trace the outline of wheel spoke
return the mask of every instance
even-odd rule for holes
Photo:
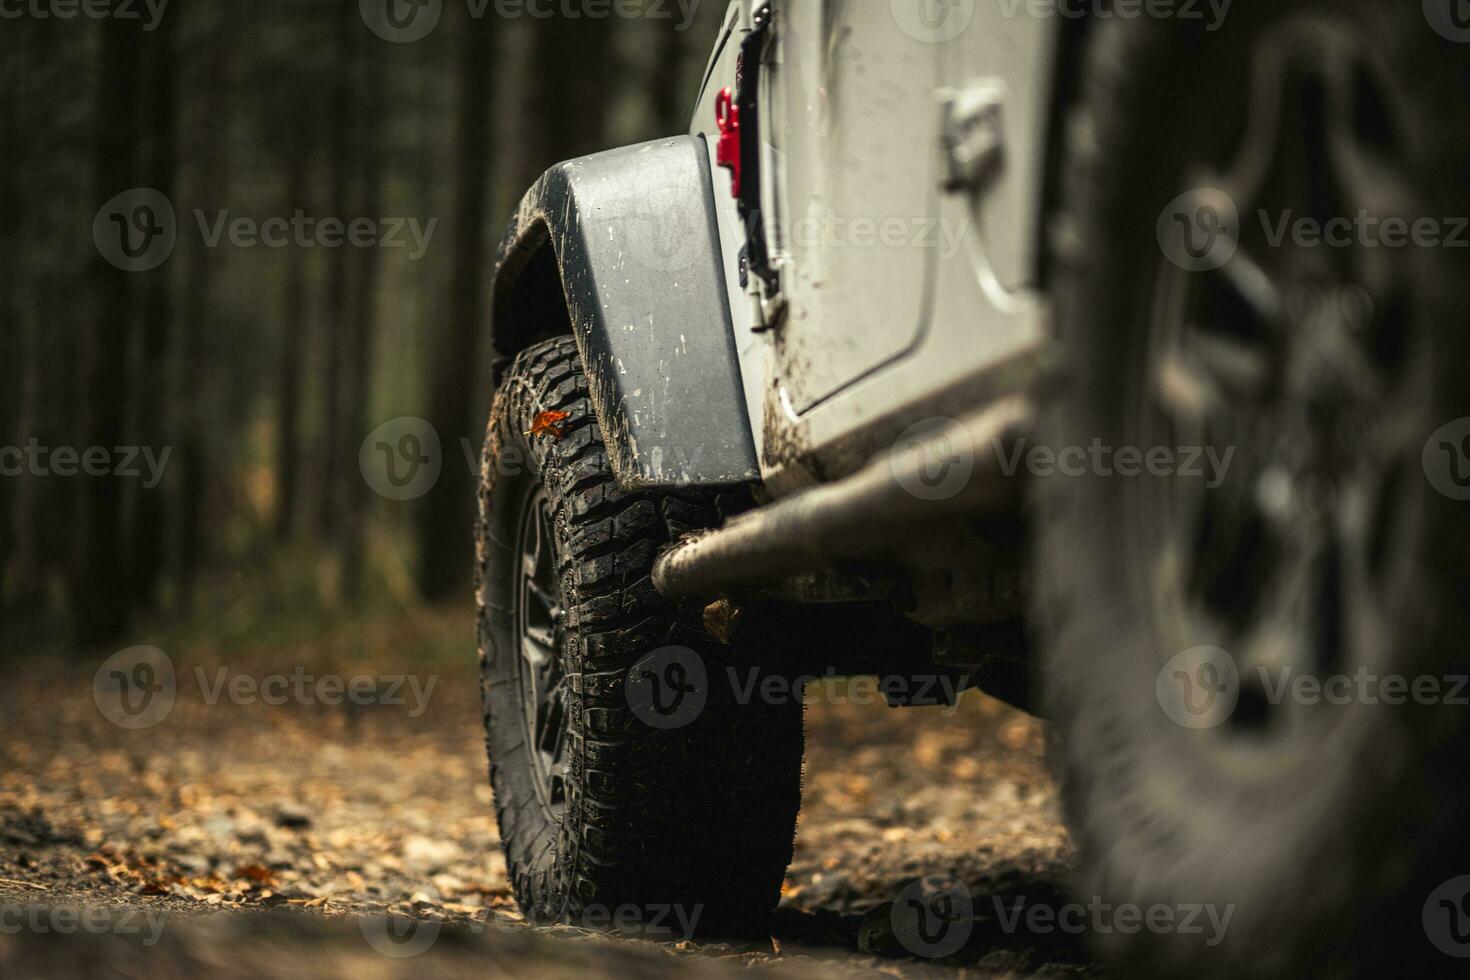
[[[530,685],[534,685],[537,678],[543,675],[549,667],[555,654],[553,647],[529,635],[523,635],[520,645],[523,663],[527,672],[528,692],[532,689]]]
[[[1360,59],[1352,59],[1333,67],[1333,101],[1329,148],[1335,182],[1342,188],[1346,217],[1368,216],[1374,223],[1358,232],[1365,236],[1381,236],[1383,220],[1392,219],[1404,221],[1405,234],[1411,234],[1417,219],[1427,217],[1415,206],[1416,197],[1403,167],[1401,137],[1373,76]],[[1353,274],[1380,302],[1402,286],[1404,248],[1356,247]]]
[[[1210,376],[1196,361],[1178,350],[1160,359],[1157,367],[1155,381],[1156,396],[1169,421],[1193,431],[1202,430],[1211,418],[1219,415],[1224,405],[1223,394]]]
[[[1277,217],[1311,217],[1323,225],[1335,219],[1354,220],[1361,210],[1380,220],[1389,217],[1412,218],[1409,207],[1413,197],[1401,163],[1402,132],[1382,86],[1356,41],[1334,28],[1313,22],[1279,34],[1261,47],[1253,64],[1246,139],[1220,184],[1244,213],[1260,205]],[[1312,250],[1319,255],[1342,250]]]
[[[538,650],[542,659],[547,658],[557,647],[554,629],[532,626],[528,625],[525,629],[524,634],[529,644]]]
[[[1283,104],[1282,92],[1286,58],[1281,43],[1261,47],[1257,53],[1251,71],[1246,130],[1237,155],[1231,162],[1228,173],[1220,178],[1219,183],[1241,209],[1258,200],[1262,194],[1281,140]]]
[[[1412,217],[1406,210],[1412,199],[1402,168],[1402,133],[1374,70],[1351,41],[1340,37],[1325,39],[1317,62],[1328,98],[1326,135],[1328,157],[1336,183],[1344,192],[1349,205],[1380,217]]]
[[[1154,384],[1160,407],[1170,423],[1203,438],[1207,422],[1222,419],[1241,398],[1261,394],[1272,377],[1274,353],[1283,343],[1286,322],[1285,301],[1274,280],[1245,248],[1240,248],[1222,268],[1190,276],[1187,289],[1164,301],[1160,314],[1173,321],[1172,329],[1156,359]]]
[[[1247,127],[1240,151],[1219,183],[1243,213],[1259,205],[1275,211],[1292,210],[1296,216],[1331,217],[1333,189],[1326,181],[1329,98],[1318,66],[1323,32],[1310,29],[1280,33],[1259,48],[1252,66]]]
[[[1405,557],[1402,548],[1408,536],[1405,528],[1414,499],[1410,490],[1419,476],[1423,434],[1431,425],[1407,403],[1406,395],[1390,400],[1369,422],[1354,446],[1355,456],[1349,492],[1345,498],[1340,519],[1340,534],[1349,555],[1350,564],[1369,595],[1381,597],[1395,580],[1405,578],[1401,564]]]
[[[520,572],[516,607],[521,654],[520,678],[526,739],[532,757],[538,796],[555,820],[566,801],[564,762],[566,738],[566,679],[560,657],[560,625],[562,618],[555,568],[552,525],[544,492],[537,492],[522,512],[520,532]]]
[[[565,735],[565,726],[561,724],[564,714],[564,680],[560,680],[553,689],[547,692],[541,706],[542,710],[539,721],[540,729],[537,742],[539,749],[551,759],[556,759],[558,749],[563,743]]]
[[[534,534],[533,543],[529,551],[535,563],[531,570],[536,578],[543,581],[547,580],[553,567],[553,553],[552,549],[553,531],[551,516],[547,502],[543,498],[538,500],[532,509],[533,513],[528,517],[533,523],[532,530]]]
[[[1229,315],[1236,333],[1243,336],[1278,336],[1284,328],[1287,319],[1285,298],[1275,282],[1262,266],[1243,249],[1238,249],[1234,256],[1217,273],[1220,281],[1216,283],[1215,301],[1221,312]]]
[[[559,604],[557,596],[541,583],[532,578],[528,578],[525,583],[528,596],[535,599],[547,616],[554,621],[559,611]]]
[[[1269,378],[1270,365],[1264,352],[1249,344],[1224,335],[1197,330],[1191,332],[1191,356],[1194,363],[1214,380],[1217,386],[1232,395],[1259,390]]]
[[[1229,414],[1234,398],[1260,389],[1270,377],[1270,364],[1263,352],[1250,345],[1217,333],[1191,326],[1175,348],[1159,359],[1156,376],[1156,387],[1161,406],[1172,422],[1192,432],[1201,433],[1213,422],[1219,423]]]
[[[1289,666],[1317,675],[1342,661],[1342,582],[1340,554],[1328,535],[1321,534],[1322,522],[1307,520],[1302,523],[1312,526],[1284,548],[1265,601],[1245,639],[1249,666],[1278,670]]]
[[[1232,479],[1205,498],[1192,543],[1193,556],[1187,581],[1190,591],[1219,622],[1238,628],[1253,615],[1266,588],[1273,563],[1280,551],[1281,539],[1270,517],[1264,511],[1258,489],[1262,476],[1253,471],[1233,475]]]

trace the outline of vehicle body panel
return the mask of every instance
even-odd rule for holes
[[[888,4],[828,1],[783,4],[763,73],[762,101],[773,124],[761,130],[769,142],[772,179],[766,182],[767,226],[788,309],[779,333],[785,394],[795,412],[803,414],[856,380],[911,350],[925,332],[935,255],[931,249],[909,246],[914,233],[933,230],[936,192],[932,137],[939,50],[897,31]]]
[[[777,0],[762,106],[766,143],[765,206],[777,213],[769,239],[781,278],[781,294],[762,296],[739,283],[738,249],[745,236],[724,174],[715,174],[716,205],[749,413],[756,430],[763,480],[778,495],[851,473],[915,423],[1020,390],[1031,382],[1047,327],[1047,307],[1036,294],[1054,66],[1061,25],[999,4],[975,3],[971,20],[951,38],[917,40],[902,21],[903,3],[924,4],[929,0]],[[942,193],[944,101],[948,91],[981,81],[1001,91],[1001,156],[982,184],[958,193]],[[735,0],[725,23],[736,39],[722,38],[698,104],[691,131],[715,136],[714,99],[722,87],[735,85],[738,36],[751,25],[749,3]],[[871,244],[834,246],[828,215],[847,220],[866,217],[878,232]],[[793,222],[816,215],[818,235],[796,234]]]

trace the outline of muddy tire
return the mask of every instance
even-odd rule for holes
[[[1044,412],[1044,437],[1054,451],[1093,447],[1180,450],[1160,472],[1111,466],[1044,480],[1038,494],[1037,619],[1044,635],[1048,705],[1068,821],[1085,865],[1078,900],[1170,910],[1173,926],[1107,930],[1096,938],[1109,958],[1137,974],[1199,977],[1461,975],[1446,945],[1470,954],[1467,844],[1470,708],[1450,698],[1467,665],[1465,584],[1470,572],[1470,520],[1426,459],[1470,433],[1435,446],[1434,433],[1470,415],[1470,289],[1464,248],[1305,247],[1267,234],[1283,213],[1325,221],[1367,208],[1380,219],[1470,215],[1470,130],[1465,121],[1470,71],[1464,48],[1432,31],[1419,4],[1369,0],[1287,0],[1237,6],[1217,33],[1146,18],[1098,25],[1070,124],[1061,215],[1054,229],[1058,306],[1066,369]],[[1353,679],[1347,699],[1280,693],[1282,676],[1327,681],[1360,676],[1438,679],[1440,703],[1371,701]],[[1183,472],[1193,447],[1235,452],[1224,472]],[[1231,916],[1222,938],[1200,907]]]
[[[479,652],[491,779],[503,846],[516,897],[531,920],[637,930],[653,938],[681,938],[687,924],[710,936],[762,935],[792,854],[801,775],[803,723],[801,701],[739,703],[726,672],[743,668],[733,650],[713,643],[695,616],[683,615],[654,591],[649,577],[656,555],[683,535],[720,525],[726,513],[749,503],[744,492],[625,492],[613,477],[574,340],[560,337],[526,350],[508,371],[492,410],[483,465],[478,542]]]

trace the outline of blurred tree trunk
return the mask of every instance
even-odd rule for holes
[[[87,350],[92,318],[91,307],[76,287],[75,268],[84,267],[86,260],[64,246],[43,275],[35,292],[36,305],[27,327],[33,351],[36,387],[27,393],[27,437],[36,437],[41,445],[84,445],[89,421],[87,413]],[[72,601],[76,599],[86,555],[84,518],[89,481],[67,480],[60,484],[33,479],[27,481],[27,493],[22,512],[26,520],[19,549],[27,582],[23,586],[38,596],[50,581],[63,582]],[[62,206],[62,212],[84,228],[96,207],[90,186],[83,194],[79,185]]]
[[[121,559],[124,499],[115,480],[91,477],[87,482],[86,511],[75,618],[79,641],[89,645],[118,639],[127,629],[132,606]],[[132,24],[110,17],[101,21],[100,86],[96,120],[95,198],[100,204],[135,186],[134,147],[136,131],[140,47]],[[134,300],[133,275],[109,264],[99,254],[94,261],[96,322],[86,390],[90,397],[87,445],[112,449],[122,444],[123,420],[127,402],[127,358]]]
[[[557,162],[605,149],[611,80],[617,76],[613,60],[613,28],[608,20],[556,18],[535,25],[537,54],[532,63],[541,72],[532,88],[540,94],[539,114],[541,171]]]
[[[285,249],[281,255],[285,264],[284,312],[278,395],[277,504],[275,535],[278,541],[288,540],[295,533],[299,491],[299,467],[301,456],[301,400],[308,329],[307,256],[297,249]],[[309,214],[310,128],[316,120],[309,118],[292,133],[286,160],[287,204],[290,213],[299,208]]]
[[[433,371],[430,380],[431,420],[441,439],[445,461],[440,479],[419,510],[419,576],[421,593],[430,600],[441,600],[458,592],[469,581],[473,558],[472,532],[476,482],[460,451],[463,438],[478,446],[476,422],[472,417],[476,389],[488,377],[478,346],[484,320],[486,269],[486,205],[490,180],[489,125],[495,94],[493,61],[495,33],[485,19],[471,19],[464,31],[462,42],[455,201],[455,250],[448,305],[448,321],[437,326],[433,347]]]
[[[37,97],[43,92],[64,92],[81,79],[102,86],[95,33],[89,30],[37,30],[32,62],[40,81],[28,104],[27,132],[40,135],[38,159],[55,161],[71,177],[51,199],[51,207],[65,219],[61,229],[47,228],[48,222],[36,222],[33,234],[49,243],[36,290],[37,301],[29,329],[36,355],[37,387],[30,395],[29,435],[36,435],[43,445],[86,445],[89,425],[88,356],[94,335],[97,297],[85,274],[97,253],[90,235],[77,236],[62,229],[88,228],[100,206],[93,169],[99,96],[69,122],[54,111],[54,105]],[[77,585],[82,580],[88,480],[71,479],[60,482],[31,480],[25,514],[32,523],[23,531],[22,553],[30,556],[28,567],[35,571],[26,585],[41,602],[47,594],[64,593],[74,612]]]
[[[208,551],[203,531],[212,470],[211,443],[206,400],[212,391],[208,340],[214,304],[213,251],[200,239],[194,237],[183,307],[181,375],[179,389],[180,440],[177,456],[182,471],[175,513],[176,574],[182,606],[191,606],[200,568]],[[197,162],[196,191],[200,207],[212,208],[225,199],[230,182],[231,164],[228,152],[231,107],[229,54],[233,50],[236,7],[231,4],[218,12],[215,27],[204,44],[203,101],[194,131],[196,140],[192,156]]]
[[[368,421],[373,397],[374,356],[378,326],[377,297],[380,267],[380,248],[376,244],[350,250],[357,260],[348,370],[344,385],[345,405],[340,467],[351,474],[344,479],[343,586],[346,597],[359,598],[364,580],[368,515],[372,491],[356,470],[356,450],[370,429]],[[380,218],[384,162],[382,117],[385,110],[386,75],[390,66],[382,56],[382,45],[375,40],[365,47],[362,60],[362,111],[356,113],[358,179],[361,195],[358,216],[378,222]]]
[[[21,321],[21,304],[18,300],[15,283],[7,278],[0,285],[0,321],[5,325],[0,331],[0,406],[0,452],[25,445],[20,433],[22,404],[30,373],[30,352],[25,341],[26,324]],[[14,591],[10,576],[16,569],[18,530],[20,523],[20,504],[23,475],[12,470],[18,463],[7,454],[0,458],[0,466],[7,469],[0,473],[0,627],[4,623]],[[0,188],[0,207],[13,207],[16,203],[7,181],[7,186]],[[7,268],[15,269],[14,256],[4,253],[0,258]]]
[[[167,263],[145,278],[146,297],[142,323],[142,379],[137,391],[138,409],[137,427],[140,444],[160,451],[172,443],[167,380],[167,370],[173,311],[171,266]],[[176,90],[175,33],[180,15],[163,16],[155,30],[147,35],[146,49],[150,57],[149,122],[152,158],[147,183],[171,201],[176,199]],[[161,484],[151,489],[138,489],[132,541],[131,579],[134,600],[145,608],[154,604],[166,552],[165,496],[168,488]]]
[[[6,356],[16,358],[13,362],[7,361],[16,384],[13,394],[13,412],[7,421],[0,444],[21,447],[37,432],[38,395],[41,390],[44,346],[36,325],[44,310],[42,289],[32,287],[28,295],[12,294],[12,307],[6,311],[7,332],[13,339]],[[18,478],[3,477],[10,508],[9,520],[0,549],[0,578],[4,579],[5,597],[12,608],[20,609],[39,606],[43,595],[42,564],[37,548],[41,518],[37,496],[37,480],[22,473]]]
[[[655,21],[659,36],[653,75],[651,80],[654,109],[660,133],[675,135],[688,131],[690,121],[688,114],[692,100],[683,83],[683,71],[686,35],[669,24]]]
[[[20,447],[24,441],[18,437],[19,402],[25,381],[26,356],[21,341],[22,324],[18,322],[19,305],[13,298],[13,288],[9,282],[0,284],[0,319],[6,326],[0,333],[0,384],[4,389],[0,394],[0,453],[8,447]],[[9,579],[15,547],[15,530],[18,512],[17,500],[21,476],[8,471],[0,474],[0,624],[8,607],[10,596]],[[15,200],[0,190],[0,206],[12,206]],[[15,464],[9,458],[0,458],[0,466],[10,467]],[[13,269],[8,255],[0,259]]]
[[[324,321],[323,442],[320,507],[318,521],[324,540],[333,545],[340,543],[340,523],[344,501],[343,416],[345,409],[346,341],[351,332],[353,263],[352,247],[346,243],[332,251]],[[355,39],[362,27],[357,11],[344,3],[338,14],[329,142],[332,217],[350,224],[356,170],[353,157],[356,92],[354,82]]]
[[[0,278],[0,450],[22,446],[21,427],[22,408],[30,372],[29,346],[25,341],[26,324],[21,321],[23,299],[20,294],[22,284],[29,284],[36,269],[18,253],[14,243],[25,238],[28,230],[23,223],[17,165],[0,167],[0,207],[21,225],[0,238],[0,266],[11,273]],[[17,534],[20,520],[19,504],[23,475],[0,471],[0,627],[4,622],[13,591],[10,578],[15,566]],[[13,60],[0,65],[0,146],[19,147],[21,99],[19,95],[20,73],[27,69],[22,48]],[[0,466],[11,467],[14,461],[0,456]]]

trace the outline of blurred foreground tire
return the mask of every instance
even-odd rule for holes
[[[735,656],[654,592],[649,575],[658,552],[686,534],[720,525],[725,511],[748,501],[745,493],[627,492],[618,488],[594,413],[576,343],[566,336],[524,351],[504,379],[492,411],[483,464],[478,547],[479,650],[491,779],[503,845],[516,897],[527,917],[678,940],[689,930],[710,936],[762,935],[792,854],[803,754],[801,699],[769,705],[756,696],[741,704],[729,679]]]
[[[1044,481],[1038,494],[1038,622],[1043,624],[1055,751],[1070,826],[1086,869],[1077,897],[1116,910],[1095,933],[1105,955],[1135,974],[1197,977],[1463,975],[1470,934],[1470,854],[1467,850],[1467,584],[1470,580],[1470,256],[1462,220],[1470,211],[1470,49],[1435,29],[1419,2],[1284,0],[1235,6],[1215,32],[1171,20],[1115,19],[1096,26],[1068,131],[1062,210],[1053,238],[1065,375],[1045,411],[1045,441],[1084,465]],[[1163,910],[1123,926],[1119,906]]]

